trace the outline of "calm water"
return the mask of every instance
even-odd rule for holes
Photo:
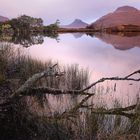
[[[40,45],[35,45],[30,47],[26,49],[33,57],[41,59],[43,61],[47,61],[48,59],[52,59],[53,61],[57,61],[63,64],[78,64],[82,67],[87,68],[92,72],[92,77],[93,79],[97,79],[101,77],[110,76],[123,76],[140,68],[140,36],[132,37],[124,37],[112,35],[101,36],[93,37],[78,33],[74,34],[60,34],[59,37],[59,41],[58,43],[55,39],[45,38],[44,39],[44,43]],[[99,37],[101,38],[96,38]]]
[[[34,45],[30,47],[25,49],[32,57],[37,58],[43,61],[48,61],[46,60],[52,59],[53,61],[57,61],[61,64],[65,65],[76,64],[83,68],[88,68],[90,72],[90,82],[96,81],[100,78],[105,77],[119,76],[122,77],[136,70],[140,69],[140,36],[133,36],[125,37],[121,35],[117,35],[97,34],[93,36],[86,35],[86,34],[75,33],[73,34],[60,34],[57,40],[46,37],[43,43],[39,45]],[[113,103],[113,97],[119,98],[120,102],[129,102],[134,102],[136,95],[140,95],[140,86],[139,82],[117,82],[117,90],[113,92],[113,87],[116,82],[106,82],[101,86],[100,84],[98,88],[100,88],[98,92],[102,92],[101,96],[102,100],[108,100]]]

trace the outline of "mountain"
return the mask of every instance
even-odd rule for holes
[[[65,28],[84,28],[88,26],[88,24],[79,19],[75,19],[71,24],[67,25],[63,25],[60,27]]]
[[[110,13],[102,17],[93,23],[88,26],[88,28],[93,28],[98,30],[99,28],[99,30],[108,28],[117,27],[121,30],[121,29],[128,28],[126,29],[130,28],[130,30],[136,29],[137,30],[136,28],[139,28],[140,30],[139,26],[140,28],[140,10],[137,9],[133,7],[129,6],[122,6],[124,7],[120,7],[116,9],[113,13]],[[114,29],[115,31],[115,28]]]
[[[4,22],[10,19],[8,19],[8,18],[1,16],[0,17],[0,22]]]
[[[114,34],[109,34],[101,33],[103,34],[99,33],[95,33],[94,35],[96,35],[94,36],[105,42],[112,45],[112,47],[113,45],[115,49],[123,50],[127,50],[135,47],[139,47],[140,49],[140,35],[133,36],[129,35],[126,36]]]

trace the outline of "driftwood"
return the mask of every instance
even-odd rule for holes
[[[38,73],[34,75],[30,78],[9,98],[14,98],[18,96],[28,95],[45,94],[52,94],[56,95],[63,94],[67,94],[84,95],[95,95],[92,93],[84,92],[86,91],[93,87],[94,86],[105,81],[119,81],[117,80],[122,81],[140,81],[140,78],[134,79],[136,78],[129,78],[132,76],[136,74],[140,74],[140,70],[134,72],[122,78],[121,77],[117,77],[103,78],[95,82],[83,89],[79,90],[68,90],[58,89],[46,87],[42,87],[34,88],[33,85],[39,80],[43,77],[48,76],[61,76],[62,74],[63,73],[54,72],[54,70],[53,70],[56,65],[57,67],[57,64],[53,65],[55,66],[50,67],[46,70],[44,72]]]
[[[76,117],[72,114],[76,114],[77,110],[81,108],[85,108],[91,111],[91,113],[96,114],[112,115],[119,115],[127,117],[127,118],[136,120],[137,118],[140,119],[140,112],[138,111],[132,111],[140,107],[140,104],[138,103],[130,106],[117,108],[106,109],[104,108],[93,108],[94,105],[84,105],[84,103],[93,95],[89,95],[86,97],[79,103],[71,109],[68,111],[63,112],[58,118],[61,119],[59,118],[64,119],[62,118]]]
[[[54,69],[55,65],[56,66],[58,65],[57,64],[53,65],[52,67],[50,67],[46,70],[40,73],[35,74],[24,83],[14,94],[12,94],[10,98],[12,99],[13,98],[20,96],[22,96],[22,94],[27,93],[30,88],[33,87],[33,86],[37,81],[46,76],[56,76],[57,72],[56,74],[53,69]]]
[[[25,93],[23,94],[26,95],[35,95],[35,96],[39,94],[46,94],[59,95],[64,94],[62,95],[66,94],[77,95],[82,95],[80,94],[85,95],[94,95],[94,93],[82,92],[79,90],[68,90],[58,89],[46,87],[40,87],[36,88],[31,88]]]
[[[51,67],[50,67],[46,70],[40,73],[35,74],[24,83],[16,92],[11,95],[8,102],[1,105],[0,106],[5,106],[3,105],[8,104],[12,101],[16,99],[19,99],[24,96],[28,96],[42,94],[51,94],[55,95],[66,94],[85,95],[87,95],[84,99],[73,108],[70,111],[62,113],[61,115],[62,119],[63,117],[68,115],[69,114],[73,114],[73,112],[75,112],[80,108],[81,108],[85,107],[84,103],[92,96],[96,94],[93,93],[91,93],[85,92],[88,90],[99,83],[110,80],[113,81],[121,80],[122,81],[126,80],[127,81],[140,81],[140,78],[130,78],[136,74],[140,74],[140,70],[134,72],[126,76],[121,78],[119,77],[117,77],[103,78],[95,82],[83,89],[79,90],[68,90],[58,89],[47,87],[39,87],[37,88],[33,87],[36,82],[42,78],[48,76],[59,76],[63,75],[63,73],[55,71],[54,68],[58,65],[56,64]],[[135,105],[123,108],[108,109],[110,110],[102,109],[103,110],[97,109],[99,110],[95,109],[92,108],[92,113],[100,114],[117,115],[122,115],[130,118],[133,117],[135,116],[133,115],[137,115],[139,116],[140,114],[128,113],[126,113],[126,111],[130,111],[135,109],[136,105]]]
[[[124,107],[120,108],[115,108],[109,109],[97,108],[99,109],[92,108],[91,111],[92,113],[97,114],[114,115],[121,115],[127,117],[131,119],[135,119],[139,117],[140,117],[140,112],[132,112],[132,110],[137,109],[135,108],[139,105],[136,104],[134,105],[129,106],[122,108]]]
[[[24,83],[15,93],[10,96],[10,99],[19,98],[23,96],[31,95],[46,94],[60,95],[61,94],[67,94],[80,95],[82,93],[84,95],[94,95],[93,93],[81,92],[81,90],[70,90],[56,89],[48,87],[42,87],[34,88],[33,85],[39,80],[44,77],[51,76],[62,76],[63,74],[63,72],[58,72],[54,71],[54,68],[58,65],[56,64],[51,67],[50,67],[46,70],[40,73],[35,74]]]

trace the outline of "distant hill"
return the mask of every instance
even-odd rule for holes
[[[101,33],[103,34],[99,33],[96,33],[95,36],[96,37],[105,42],[112,45],[113,47],[114,45],[114,48],[121,50],[126,50],[136,47],[140,47],[140,35],[132,36],[125,36],[121,35],[109,34]]]
[[[75,19],[72,23],[68,25],[63,25],[59,27],[63,28],[86,28],[84,27],[88,26],[88,24],[79,19]]]
[[[113,13],[110,13],[102,17],[93,23],[88,26],[88,28],[101,29],[116,27],[117,27],[121,28],[121,24],[122,25],[126,25],[124,26],[129,27],[129,25],[135,25],[129,28],[131,28],[140,27],[140,10],[137,9],[133,7],[129,6],[122,6],[124,7],[120,7],[116,9]],[[126,28],[124,27],[122,27],[122,28]]]
[[[0,16],[0,22],[4,22],[8,20],[10,20],[6,17]]]

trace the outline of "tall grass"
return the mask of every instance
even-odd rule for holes
[[[60,117],[62,112],[69,111],[73,106],[78,104],[79,100],[84,97],[74,96],[70,96],[66,95],[58,96],[54,97],[53,95],[39,95],[41,96],[30,97],[26,97],[16,103],[12,106],[8,107],[4,113],[0,115],[0,140],[25,140],[23,139],[31,140],[114,140],[125,139],[129,140],[129,138],[138,140],[140,136],[140,120],[130,120],[122,116],[93,114],[89,107],[80,109],[71,115],[71,117],[66,117],[62,119],[58,118]],[[21,49],[15,49],[12,45],[8,44],[1,44],[0,47],[0,101],[7,96],[8,88],[13,92],[15,90],[20,86],[30,77],[35,73],[42,71],[53,64],[53,62],[49,60],[47,62],[43,62],[32,58],[28,55],[24,53]],[[61,66],[61,70],[65,73],[62,77],[50,77],[44,78],[38,82],[37,82],[35,86],[47,86],[55,88],[66,89],[73,89],[78,90],[83,88],[89,84],[89,74],[88,70],[84,70],[77,65],[72,65],[70,66]],[[107,108],[107,105],[103,102],[98,105],[94,105],[94,108]],[[114,107],[122,107],[119,101],[114,102]],[[99,90],[95,88],[94,92],[99,92]],[[138,113],[140,111],[138,107],[137,109]],[[88,102],[85,104],[88,105]],[[54,108],[55,105],[56,111]],[[56,69],[59,70],[59,68]]]

